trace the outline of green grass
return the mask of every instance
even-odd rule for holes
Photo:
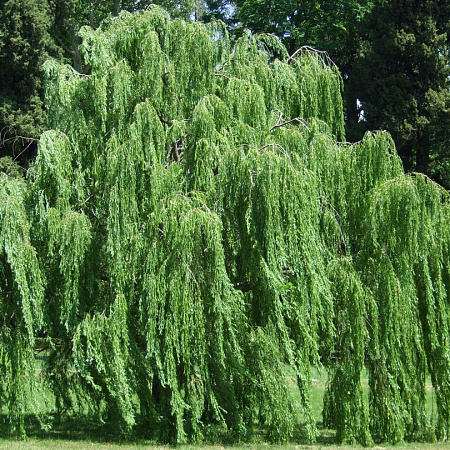
[[[30,417],[27,422],[27,431],[29,436],[26,440],[10,439],[4,426],[6,416],[2,415],[0,419],[0,449],[21,449],[25,450],[38,449],[46,450],[59,449],[65,450],[74,449],[116,449],[121,450],[150,448],[154,450],[165,450],[171,447],[158,445],[150,441],[126,442],[120,439],[114,431],[105,427],[101,428],[89,419],[70,419],[48,431],[42,430],[37,421]],[[302,441],[301,434],[295,436],[290,444],[282,445],[268,445],[259,434],[255,434],[248,443],[224,444],[220,437],[210,437],[211,444],[185,445],[178,445],[176,449],[187,450],[217,450],[225,448],[240,449],[290,449],[331,450],[336,449],[343,450],[360,448],[355,446],[338,446],[334,444],[334,431],[323,429],[321,409],[327,382],[326,370],[314,368],[312,372],[312,382],[310,398],[314,416],[320,432],[317,443],[313,445],[308,445]],[[375,446],[374,449],[430,450],[450,450],[450,443],[444,442],[437,443],[410,443],[393,446],[385,445]],[[435,413],[435,400],[431,382],[427,382],[427,411],[432,421]],[[299,395],[293,375],[288,371],[286,375],[294,396]],[[365,373],[362,378],[363,389],[366,394],[365,399],[368,403],[368,382],[367,377]]]
[[[152,450],[170,450],[172,447],[155,445],[149,442],[142,442],[134,444],[108,443],[102,443],[86,440],[81,441],[54,439],[39,439],[31,438],[26,441],[6,440],[0,440],[0,449],[21,450],[49,450],[60,449],[64,450],[87,449],[110,450],[132,450],[149,448]],[[227,448],[237,450],[245,449],[250,450],[286,450],[290,449],[309,450],[356,450],[361,447],[354,446],[320,445],[322,444],[306,445],[287,444],[285,445],[271,445],[264,443],[257,444],[245,444],[225,446],[220,444],[212,445],[181,445],[176,447],[177,450],[219,450]],[[450,443],[444,442],[430,444],[428,443],[415,443],[401,444],[394,446],[385,445],[372,447],[376,450],[450,450]]]

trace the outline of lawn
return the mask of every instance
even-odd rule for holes
[[[168,450],[172,447],[164,446],[152,445],[152,443],[144,442],[133,444],[109,443],[102,443],[85,440],[79,441],[67,439],[37,439],[33,438],[26,441],[0,440],[0,449],[23,450],[47,450],[60,449],[64,450],[87,449],[110,450],[131,450],[148,448],[152,450]],[[290,449],[307,450],[356,450],[360,448],[355,446],[343,446],[316,444],[314,445],[297,445],[293,444],[279,445],[271,445],[264,443],[257,444],[246,444],[225,446],[217,444],[215,445],[181,445],[176,447],[177,450],[220,450],[226,448],[237,450],[245,449],[250,450],[286,450]],[[445,442],[433,443],[435,444],[423,443],[415,443],[401,444],[394,446],[385,445],[372,447],[377,450],[385,449],[406,450],[450,450],[450,443]]]
[[[35,421],[30,420],[27,429],[30,436],[25,440],[9,439],[4,433],[0,433],[0,449],[23,450],[39,449],[46,450],[58,449],[67,450],[75,449],[124,450],[147,448],[154,450],[170,449],[170,447],[158,445],[150,441],[144,441],[128,442],[120,440],[115,433],[95,426],[92,422],[77,419],[47,431],[42,431]],[[219,438],[213,442],[194,445],[179,445],[176,449],[185,450],[209,449],[216,450],[225,448],[240,449],[289,449],[334,450],[357,449],[357,446],[338,446],[334,444],[334,431],[323,429],[321,411],[323,397],[327,381],[327,376],[325,370],[314,369],[312,379],[311,402],[320,433],[316,444],[308,445],[299,437],[294,437],[291,443],[284,445],[269,445],[258,435],[253,436],[248,443],[223,444]],[[444,442],[436,443],[414,443],[400,444],[395,446],[381,445],[375,446],[374,449],[421,450],[450,450],[450,443]],[[427,386],[428,397],[427,402],[428,412],[432,420],[435,410],[433,389],[430,382]],[[296,391],[295,382],[288,372],[288,379],[294,393]],[[364,391],[368,391],[366,374],[362,380]]]

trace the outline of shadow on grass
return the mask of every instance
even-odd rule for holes
[[[318,435],[313,443],[311,442],[308,437],[307,429],[305,424],[296,426],[294,433],[290,441],[291,444],[302,445],[306,446],[314,444],[321,446],[325,446],[336,445],[335,436],[335,431],[324,428],[322,422],[318,422],[317,425]]]
[[[25,428],[27,437],[37,439],[48,439],[78,441],[89,441],[101,443],[121,443],[125,442],[133,443],[137,440],[132,436],[125,437],[116,429],[114,429],[110,426],[96,422],[92,417],[71,417],[58,420],[54,417],[50,416],[46,417],[45,423],[51,424],[51,427],[43,427],[40,422],[33,414],[25,418]],[[2,414],[0,417],[0,439],[21,438],[14,431],[10,425],[6,415]]]
[[[167,445],[168,443],[151,436],[143,437],[142,428],[136,427],[135,431],[127,435],[122,434],[119,429],[107,424],[101,423],[93,417],[79,416],[66,417],[60,420],[50,414],[45,422],[52,426],[46,429],[34,415],[28,415],[25,420],[26,437],[39,440],[82,441],[88,441],[100,444],[148,444]],[[219,426],[211,425],[205,428],[204,436],[198,444],[209,445],[232,446],[240,444],[256,445],[269,443],[264,429],[256,427],[248,430],[245,434],[234,433]],[[295,429],[294,433],[288,443],[292,445],[308,445],[312,444],[308,439],[306,426],[298,424]],[[335,433],[330,430],[324,430],[320,422],[318,425],[319,435],[314,443],[320,446],[330,446],[335,444]],[[0,439],[20,439],[18,435],[14,433],[5,414],[0,414]]]

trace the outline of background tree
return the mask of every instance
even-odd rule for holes
[[[349,115],[348,120],[349,139],[359,139],[366,129],[385,129],[390,131],[395,141],[400,155],[408,171],[415,170],[428,174],[449,187],[448,169],[449,143],[447,130],[450,123],[449,49],[450,9],[446,2],[430,1],[410,1],[396,0],[389,2],[380,2],[365,19],[362,36],[364,40],[359,56],[351,70],[349,89],[353,95],[353,105],[358,98],[362,103],[364,120],[358,122],[358,115]]]
[[[52,14],[47,0],[41,1],[4,0],[0,2],[0,151],[2,155],[9,155],[17,158],[26,148],[30,152],[33,139],[37,139],[45,127],[46,119],[43,104],[43,76],[42,65],[49,55],[57,55],[57,49],[50,33],[52,25]]]
[[[372,2],[364,0],[348,0],[340,2],[310,0],[302,2],[294,2],[287,0],[276,2],[270,1],[256,2],[252,0],[237,0],[235,4],[237,8],[236,17],[243,27],[247,27],[256,32],[274,33],[282,39],[291,53],[303,45],[308,45],[327,52],[342,70],[347,66],[347,59],[351,58],[352,54],[358,47],[358,37],[357,28],[360,21],[370,9]]]

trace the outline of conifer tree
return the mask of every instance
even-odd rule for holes
[[[349,139],[359,139],[365,130],[384,129],[389,131],[396,141],[398,152],[407,171],[417,171],[426,174],[449,189],[450,185],[448,174],[450,147],[446,131],[450,122],[449,58],[450,30],[450,7],[448,3],[433,0],[415,1],[394,0],[376,2],[372,11],[363,21],[361,33],[361,48],[350,71],[351,75],[348,81],[349,95],[353,95],[353,105],[359,98],[364,120],[357,114],[348,116],[348,129],[352,134]]]
[[[46,121],[43,103],[43,78],[42,65],[49,55],[56,55],[56,46],[50,35],[50,30],[52,23],[49,4],[47,0],[40,1],[2,0],[0,4],[0,155],[19,159],[25,152],[31,153],[31,147],[35,147],[35,142],[45,127]]]

